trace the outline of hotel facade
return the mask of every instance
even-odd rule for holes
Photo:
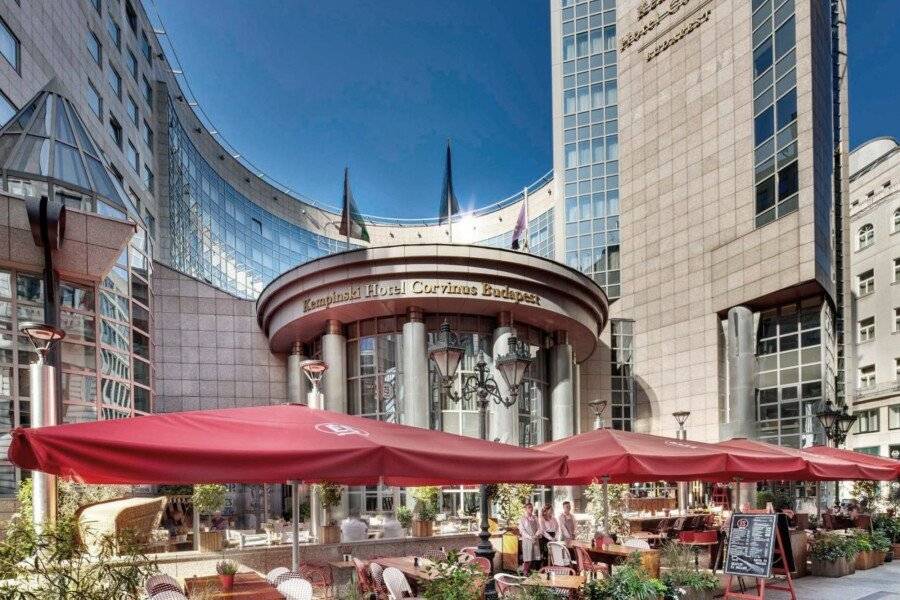
[[[0,1],[0,96],[2,190],[0,260],[3,431],[28,423],[27,341],[16,335],[20,320],[46,318],[54,295],[67,339],[62,343],[60,401],[67,422],[150,413],[307,401],[308,386],[298,363],[320,357],[330,365],[323,382],[324,408],[471,435],[478,431],[475,405],[441,400],[426,348],[446,319],[468,349],[459,377],[470,372],[481,351],[492,364],[514,334],[530,346],[534,359],[516,407],[491,409],[489,436],[529,446],[594,428],[596,399],[605,404],[604,425],[673,436],[676,410],[689,410],[688,437],[708,441],[740,434],[797,447],[824,440],[814,415],[826,400],[858,400],[853,287],[844,20],[840,3],[823,0],[638,0],[549,1],[554,163],[520,192],[445,222],[365,216],[370,242],[348,241],[336,232],[341,211],[279,185],[225,143],[200,110],[160,21],[137,0],[62,0],[55,2]],[[44,195],[69,207],[61,247],[50,254],[60,291],[47,297],[45,254],[33,235],[25,200]],[[380,511],[396,501],[396,491],[359,488],[349,494],[351,506]],[[514,225],[525,206],[527,251],[510,251]],[[22,473],[0,462],[0,494],[12,494]],[[444,503],[469,503],[468,491],[448,492]]]

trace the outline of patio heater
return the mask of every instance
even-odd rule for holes
[[[36,360],[29,366],[30,385],[31,427],[36,428],[56,425],[58,421],[56,394],[56,368],[47,363],[47,358],[53,344],[65,338],[65,331],[51,325],[34,322],[23,322],[20,326],[20,331],[28,336],[38,355]],[[57,508],[56,477],[35,470],[32,474],[33,484],[33,521],[36,529],[39,533],[45,524],[51,526],[56,522]]]
[[[320,389],[321,380],[328,368],[328,364],[321,360],[315,359],[300,361],[300,367],[312,386],[312,390],[307,394],[307,406],[316,409],[322,409],[324,405],[324,397]],[[300,486],[297,480],[289,482],[291,487],[292,525],[293,542],[292,547],[292,569],[296,571],[299,564],[299,534]],[[312,535],[317,535],[319,530],[319,518],[320,508],[317,495],[311,490],[309,496],[310,518],[310,527]]]
[[[596,399],[588,403],[588,405],[592,410],[594,414],[594,429],[596,430],[605,428],[604,414],[608,405],[608,401],[604,400]]]
[[[846,440],[847,435],[859,416],[849,414],[848,408],[846,404],[839,409],[835,408],[831,400],[827,400],[822,410],[815,414],[823,428],[827,441],[833,443],[835,448],[839,448]],[[840,482],[835,480],[835,504],[840,503]]]
[[[320,409],[323,408],[323,395],[320,390],[320,384],[321,380],[328,368],[328,364],[323,361],[313,359],[300,362],[300,367],[306,376],[312,386],[312,390],[307,394],[307,404],[312,408]]]
[[[687,434],[684,426],[691,413],[690,411],[676,411],[671,414],[677,422],[678,428],[676,435],[676,439],[681,440],[687,440]],[[688,482],[678,482],[679,508],[682,514],[686,514],[689,507],[689,501],[688,496],[689,486]]]
[[[441,326],[434,344],[429,349],[429,359],[435,363],[440,379],[440,398],[449,398],[457,403],[467,400],[475,399],[479,413],[479,433],[482,440],[487,440],[487,428],[488,408],[491,402],[509,408],[516,404],[520,387],[527,371],[533,360],[528,346],[514,335],[509,338],[509,348],[507,353],[495,359],[494,364],[509,388],[509,396],[504,398],[498,391],[497,383],[489,373],[489,367],[482,351],[474,367],[474,373],[464,377],[458,394],[454,389],[458,367],[466,351],[460,342],[457,334],[451,330],[449,321],[445,320]],[[495,553],[490,542],[488,517],[489,505],[485,485],[480,485],[480,504],[481,518],[479,538],[476,555],[492,561]]]

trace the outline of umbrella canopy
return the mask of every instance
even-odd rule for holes
[[[272,483],[296,480],[307,482],[329,481],[347,485],[374,484],[382,480],[386,485],[433,485],[514,482],[542,482],[566,474],[565,457],[514,446],[295,405],[268,406],[174,413],[31,429],[14,429],[8,458],[21,468],[36,470],[87,483]]]
[[[884,467],[893,470],[895,474],[894,478],[900,478],[900,461],[894,459],[871,455],[860,452],[848,450],[825,446],[813,446],[804,449],[804,451],[821,456],[826,456],[835,458],[868,466]]]
[[[744,438],[735,438],[715,444],[721,447],[736,451],[747,451],[801,458],[806,464],[805,473],[793,479],[804,480],[890,480],[896,477],[896,470],[888,467],[849,461],[834,457],[813,452],[808,449],[801,450]]]
[[[797,457],[776,454],[756,450],[726,449],[710,444],[610,429],[600,429],[538,446],[540,450],[566,455],[568,459],[569,470],[566,476],[548,482],[560,485],[583,485],[607,476],[611,482],[666,481],[724,481],[738,477],[747,479],[788,478],[802,473],[805,466],[803,461]]]

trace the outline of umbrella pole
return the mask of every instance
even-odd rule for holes
[[[733,508],[733,512],[741,512],[741,487],[740,478],[734,477],[733,481],[735,485],[735,505]]]
[[[295,480],[289,482],[291,487],[292,517],[292,571],[296,572],[299,567],[299,514],[300,510],[299,487],[299,483]]]
[[[609,477],[605,475],[602,479],[602,493],[604,509],[603,520],[604,534],[609,535],[609,506],[608,487]]]

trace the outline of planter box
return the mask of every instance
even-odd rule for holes
[[[858,553],[855,562],[855,569],[862,570],[867,570],[875,567],[880,564],[877,555],[881,554],[874,551],[863,551]]]
[[[685,589],[685,594],[680,600],[713,600],[715,595],[715,590],[701,590]]]
[[[812,573],[814,576],[835,578],[849,575],[855,572],[854,561],[843,558],[835,561],[826,561],[812,558]]]
[[[336,544],[341,542],[341,533],[340,528],[336,525],[327,525],[319,527],[319,544]]]
[[[210,532],[200,532],[199,543],[199,547],[200,551],[209,552],[219,552],[222,550],[224,543],[224,537],[222,532],[216,531]]]
[[[893,555],[894,559],[899,560],[900,560],[900,543],[895,543],[892,545]]]
[[[433,522],[431,521],[413,520],[412,525],[412,537],[431,537],[433,534]]]

